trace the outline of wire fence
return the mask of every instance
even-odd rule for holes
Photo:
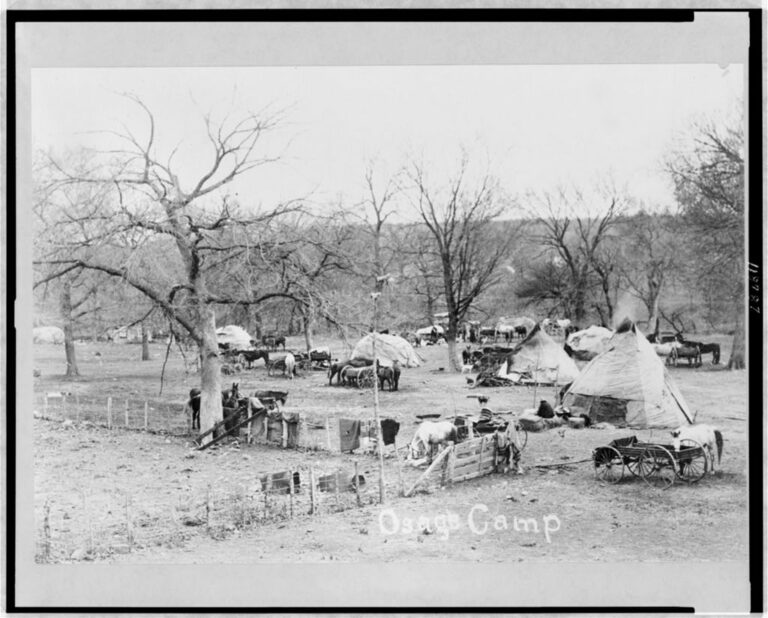
[[[218,540],[226,538],[235,532],[254,526],[271,524],[296,518],[323,516],[377,503],[379,499],[377,477],[373,464],[366,466],[355,465],[337,468],[305,467],[262,475],[249,484],[241,484],[225,488],[210,484],[204,492],[188,492],[170,500],[166,496],[148,499],[145,493],[139,499],[130,492],[118,490],[106,493],[81,492],[75,496],[39,496],[42,507],[36,511],[36,563],[72,562],[108,558],[113,555],[151,548],[156,546],[177,547],[197,535],[203,534]],[[396,483],[388,484],[389,492],[397,492]]]

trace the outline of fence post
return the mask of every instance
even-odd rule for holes
[[[208,483],[206,491],[206,527],[208,531],[210,531],[211,525],[211,516],[213,508],[212,496],[211,493],[211,487]]]
[[[76,421],[79,425],[80,422],[81,416],[81,406],[80,404],[79,393],[75,393],[76,405]]]
[[[125,425],[126,429],[129,428],[129,402],[127,398],[125,401]]]
[[[46,562],[50,561],[51,549],[50,520],[50,503],[49,498],[46,498],[44,509],[44,513],[43,532],[44,536],[43,555]]]
[[[337,470],[335,476],[335,502],[338,510],[340,503],[340,491],[339,487],[341,480],[341,475],[339,470]]]
[[[268,516],[269,504],[269,494],[272,488],[272,481],[271,474],[266,474],[266,482],[264,492],[264,514],[266,520]]]
[[[282,428],[281,439],[281,444],[282,448],[286,448],[287,444],[288,430],[287,423],[283,418],[281,421]]]
[[[289,508],[290,518],[293,518],[294,512],[294,474],[292,469],[289,469]]]
[[[398,477],[399,487],[399,495],[403,496],[405,490],[402,471],[402,464],[398,450],[396,436],[393,436],[393,446],[395,454],[397,461]]]
[[[355,461],[354,478],[354,485],[356,497],[357,507],[361,506],[361,500],[359,490],[359,482],[358,463],[359,462]]]
[[[148,401],[145,401],[144,410],[144,430],[148,432]]]
[[[133,529],[130,510],[130,496],[126,491],[125,498],[125,509],[126,525],[127,539],[129,551],[132,551],[134,542],[134,538]]]
[[[110,429],[112,428],[112,398],[108,396],[107,405],[107,428]]]
[[[326,446],[328,451],[332,450],[331,444],[330,425],[329,416],[326,414],[325,419]]]
[[[314,468],[310,466],[310,515],[315,514],[315,477]]]

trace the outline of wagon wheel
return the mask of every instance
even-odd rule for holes
[[[676,476],[676,463],[671,453],[665,447],[658,445],[652,445],[645,449],[641,455],[638,464],[638,470],[642,478],[651,486],[657,487],[665,489],[672,485]]]
[[[700,443],[690,439],[683,439],[681,442],[681,450],[677,456],[677,476],[688,483],[695,483],[705,476],[708,468],[707,458],[703,448]]]
[[[362,389],[365,388],[373,388],[374,384],[374,376],[373,372],[364,372],[359,375],[358,380],[358,388]]]
[[[598,447],[594,452],[593,456],[595,475],[598,480],[613,484],[617,483],[622,479],[624,465],[622,456],[617,449],[610,446]]]

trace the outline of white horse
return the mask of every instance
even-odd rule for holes
[[[678,342],[670,342],[661,344],[657,343],[651,344],[655,351],[657,355],[663,358],[666,358],[668,362],[671,360],[676,360],[677,354],[677,345],[673,345]]]
[[[715,465],[714,450],[717,449],[717,463],[719,467],[723,449],[723,440],[722,433],[716,428],[712,426],[704,424],[696,424],[692,425],[684,425],[671,432],[673,439],[673,447],[675,451],[680,451],[681,440],[692,440],[702,445],[704,449],[705,455],[708,459],[711,474],[715,474]]]
[[[288,378],[292,380],[295,374],[296,361],[294,355],[291,353],[287,353],[284,361],[285,363],[284,376],[287,372]]]
[[[418,428],[410,444],[407,459],[417,459],[422,450],[426,453],[427,460],[431,463],[432,457],[433,449],[448,442],[458,442],[458,434],[456,426],[451,421],[423,421]]]

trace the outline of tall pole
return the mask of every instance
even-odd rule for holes
[[[373,305],[373,321],[372,344],[373,368],[374,415],[375,419],[379,466],[379,492],[380,504],[384,504],[385,500],[384,467],[383,453],[384,447],[379,411],[378,380],[378,363],[376,347],[376,343],[378,323],[378,299],[381,292],[377,291],[372,293]]]

